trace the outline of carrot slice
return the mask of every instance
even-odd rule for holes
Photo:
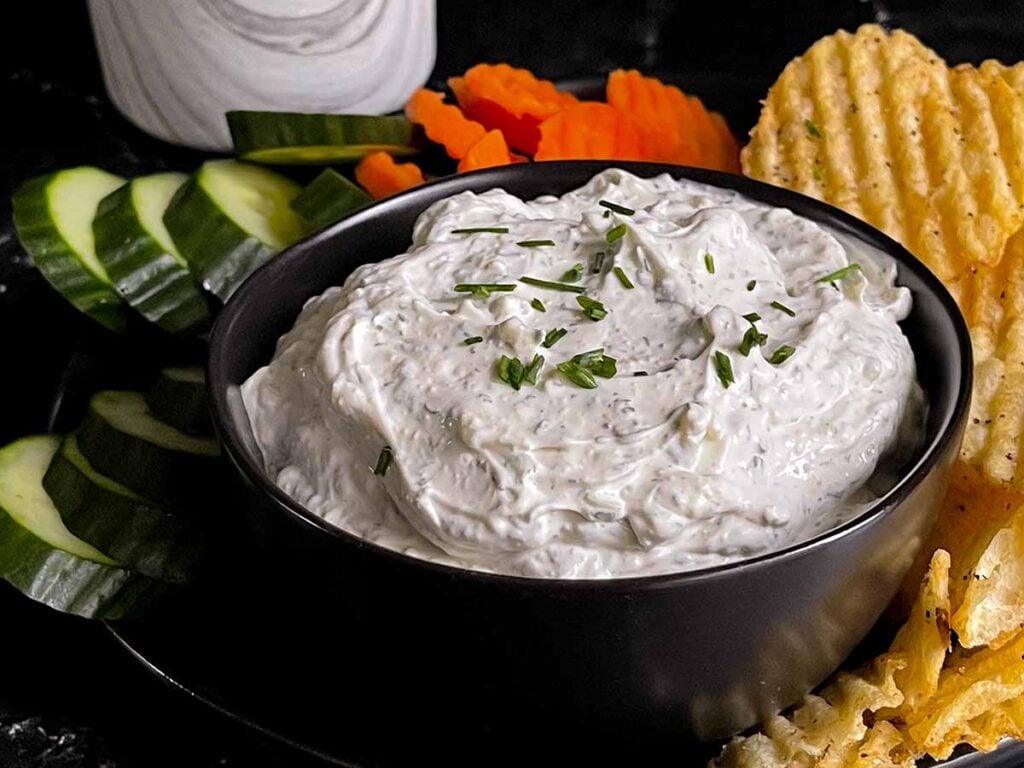
[[[509,146],[527,154],[534,154],[540,139],[539,124],[562,109],[578,102],[573,95],[558,90],[550,81],[539,79],[527,70],[512,67],[504,63],[475,65],[460,78],[450,78],[449,84],[466,116],[481,123],[488,129],[501,129]]]
[[[426,89],[419,89],[413,95],[405,107],[405,114],[411,122],[421,125],[430,140],[443,146],[450,157],[457,160],[465,157],[472,146],[484,137],[486,130],[481,124],[466,117],[457,105],[444,104],[444,94]]]
[[[741,174],[740,157],[740,145],[728,125],[724,117],[719,112],[710,112],[711,117],[720,135],[724,154],[722,170],[736,174]]]
[[[686,96],[676,87],[667,85],[654,78],[644,76],[635,70],[616,70],[609,75],[606,88],[606,95],[608,103],[630,117],[635,123],[640,133],[646,158],[654,161],[690,165],[700,165],[701,156],[694,130],[689,120],[690,110],[686,102]]]
[[[461,173],[491,167],[507,165],[514,162],[502,132],[498,130],[491,130],[472,146],[458,165],[457,171]]]
[[[606,103],[592,102],[582,102],[566,108],[539,125],[541,137],[534,160],[587,159],[645,160],[640,134],[635,124],[628,116]]]
[[[355,168],[355,178],[374,199],[380,199],[395,194],[423,183],[425,180],[421,169],[413,163],[396,163],[393,157],[386,152],[379,151],[366,154]]]

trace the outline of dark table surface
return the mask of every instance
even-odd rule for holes
[[[741,134],[756,120],[757,102],[786,61],[835,28],[877,19],[910,28],[952,63],[996,57],[1008,62],[1024,59],[1024,1],[921,2],[755,2],[720,4],[696,14],[688,4],[669,0],[526,2],[438,1],[438,53],[433,80],[438,81],[479,61],[507,61],[555,79],[595,75],[621,66],[661,72],[726,74],[733,90],[728,117]],[[0,339],[4,353],[0,367],[0,442],[45,428],[67,359],[83,332],[81,319],[36,276],[14,237],[8,195],[19,182],[38,173],[77,164],[94,164],[125,175],[194,167],[202,155],[161,143],[138,132],[115,112],[104,95],[84,2],[19,6],[19,17],[4,19],[4,45],[0,47],[0,113],[4,140],[0,146]],[[166,687],[117,646],[102,624],[63,616],[28,601],[0,582],[0,768],[42,767],[225,766],[295,765],[296,758],[270,751],[251,734]],[[699,93],[716,107],[716,93]]]

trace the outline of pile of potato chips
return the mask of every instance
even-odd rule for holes
[[[994,61],[951,67],[912,35],[868,24],[853,34],[840,32],[820,40],[787,67],[769,93],[741,161],[746,175],[820,198],[863,219],[899,240],[938,275],[956,298],[970,327],[975,357],[975,388],[967,432],[950,490],[938,522],[897,602],[910,612],[888,652],[855,673],[844,673],[785,717],[775,717],[753,736],[733,739],[716,763],[721,766],[912,767],[919,757],[947,758],[959,743],[990,751],[1005,737],[1024,738],[1024,406],[1024,63],[1009,67]]]

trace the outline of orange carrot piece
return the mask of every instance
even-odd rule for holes
[[[457,172],[461,173],[491,167],[507,165],[514,162],[502,132],[498,130],[491,130],[472,146],[458,165]]]
[[[488,130],[495,129],[501,130],[510,146],[527,154],[534,154],[540,139],[539,124],[562,109],[578,102],[572,94],[559,91],[550,81],[539,79],[527,70],[512,67],[506,63],[477,65],[468,70],[462,78],[450,78],[449,84],[466,116],[483,124]]]
[[[616,70],[609,75],[606,88],[606,94],[608,103],[631,118],[636,124],[642,140],[645,158],[654,161],[690,165],[699,165],[701,157],[692,126],[681,116],[689,114],[686,97],[677,87],[669,86],[654,78],[642,76],[637,70]]]
[[[735,136],[732,132],[723,116],[717,112],[710,112],[711,118],[720,135],[724,152],[724,163],[721,169],[731,173],[741,174],[740,159],[740,146]]]
[[[466,117],[458,106],[446,104],[442,93],[420,88],[413,95],[405,107],[405,114],[411,122],[421,125],[430,140],[443,146],[450,157],[457,160],[464,158],[472,146],[484,137],[486,130],[481,124]]]
[[[645,160],[640,133],[634,123],[628,116],[608,104],[596,102],[582,102],[566,108],[543,122],[539,127],[541,137],[534,160],[582,159]]]
[[[355,178],[373,198],[378,200],[398,193],[423,183],[425,180],[421,169],[413,163],[396,163],[393,157],[386,152],[378,151],[365,155],[355,169]]]

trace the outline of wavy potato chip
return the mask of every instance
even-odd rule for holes
[[[750,176],[826,200],[873,224],[903,243],[954,289],[973,264],[998,265],[1006,240],[1024,224],[1024,137],[1020,132],[1021,97],[1002,70],[948,69],[940,57],[909,34],[866,24],[854,34],[842,31],[817,41],[805,54],[791,61],[769,92],[760,117],[741,156],[743,172]]]
[[[914,768],[915,763],[914,755],[904,752],[904,736],[892,723],[885,721],[878,721],[868,731],[866,738],[848,757],[842,768]]]

